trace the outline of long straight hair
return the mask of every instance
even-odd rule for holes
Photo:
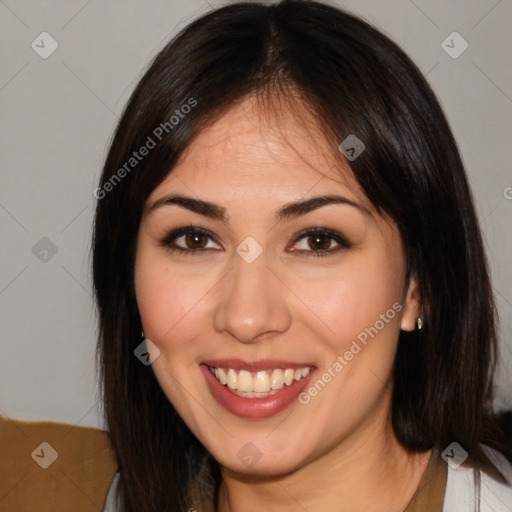
[[[201,509],[214,511],[221,468],[189,430],[160,387],[150,366],[142,365],[133,352],[141,342],[141,323],[134,290],[136,241],[145,202],[157,185],[163,181],[195,136],[242,100],[254,94],[262,107],[299,97],[303,105],[314,115],[333,152],[342,161],[339,144],[353,133],[365,144],[365,151],[350,164],[355,178],[378,213],[392,218],[399,228],[407,260],[407,278],[417,277],[425,325],[421,331],[400,334],[394,368],[392,422],[396,438],[412,453],[457,442],[466,449],[474,466],[497,475],[481,444],[502,449],[493,409],[492,382],[496,350],[496,311],[474,203],[457,146],[437,99],[419,70],[396,44],[364,21],[333,6],[312,1],[286,0],[276,4],[238,3],[217,9],[191,22],[159,52],[131,95],[112,139],[98,188],[92,245],[93,282],[99,325],[97,352],[105,419],[121,474],[118,498],[125,512]],[[132,160],[141,146],[152,147],[144,158]]]

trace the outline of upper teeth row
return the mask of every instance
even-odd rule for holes
[[[221,384],[226,385],[231,389],[246,392],[267,392],[271,390],[280,390],[285,384],[289,386],[294,380],[297,381],[309,374],[310,366],[295,370],[291,369],[275,369],[269,374],[266,370],[256,372],[254,378],[249,371],[243,370],[238,371],[233,369],[214,368],[210,367],[210,370]]]

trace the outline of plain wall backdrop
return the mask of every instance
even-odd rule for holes
[[[0,0],[0,126],[1,162],[0,217],[2,248],[0,275],[1,352],[0,357],[0,415],[23,420],[47,420],[105,429],[100,413],[94,361],[96,322],[92,298],[89,251],[95,200],[93,194],[116,123],[133,88],[155,54],[177,31],[197,16],[223,4],[214,0],[101,1],[97,0],[50,1]],[[501,366],[497,376],[497,407],[512,409],[512,178],[511,166],[512,102],[512,69],[509,61],[512,44],[512,0],[365,0],[331,1],[364,18],[400,45],[424,73],[439,98],[460,148],[473,190],[489,256],[494,287],[501,320]]]

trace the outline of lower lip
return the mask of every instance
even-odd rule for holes
[[[307,385],[315,369],[310,370],[309,374],[303,378],[289,386],[285,386],[279,391],[273,395],[262,398],[246,398],[233,394],[227,387],[219,382],[206,365],[202,364],[199,366],[205,377],[211,392],[217,401],[227,410],[233,414],[241,417],[252,418],[267,418],[272,416],[283,410],[291,404],[303,390]]]

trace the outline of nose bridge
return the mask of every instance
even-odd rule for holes
[[[269,263],[267,256],[263,249],[255,240],[248,236],[237,248],[233,256],[233,268],[222,282],[222,289],[220,299],[215,312],[215,328],[219,331],[227,332],[241,342],[249,343],[255,341],[261,334],[269,332],[283,332],[289,327],[291,318],[286,301],[285,289],[275,277],[268,267]]]

